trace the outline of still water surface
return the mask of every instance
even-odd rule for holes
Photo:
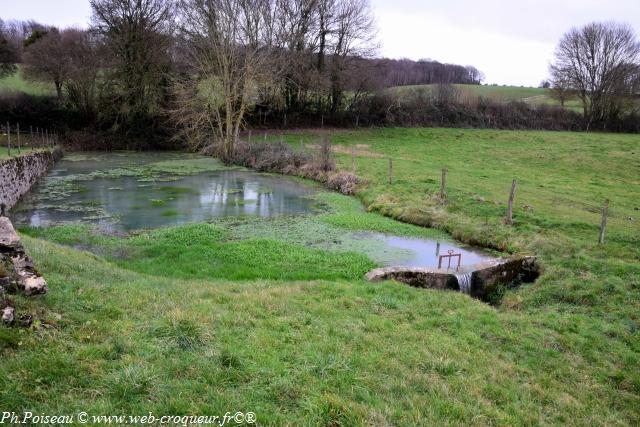
[[[320,206],[312,197],[317,190],[289,177],[256,173],[242,169],[228,168],[211,158],[181,153],[117,153],[100,153],[72,154],[60,161],[10,212],[15,225],[48,226],[79,222],[97,224],[106,231],[126,231],[206,221],[219,217],[240,216],[272,217],[282,215],[299,215],[317,212]],[[348,245],[336,243],[330,249],[354,250],[363,252],[380,265],[387,266],[391,265],[413,267],[437,267],[439,257],[451,251],[462,254],[462,265],[474,264],[490,258],[487,254],[473,248],[457,246],[449,242],[439,242],[426,239],[402,237],[372,232],[347,233],[343,234]],[[457,266],[457,260],[452,260],[452,267]],[[449,264],[445,259],[443,268]]]
[[[301,214],[313,212],[317,202],[308,197],[316,191],[290,178],[256,173],[249,171],[228,169],[213,159],[173,153],[110,153],[112,154],[73,155],[57,163],[55,167],[11,212],[15,223],[36,226],[48,226],[72,222],[87,222],[96,223],[107,229],[131,230],[205,221],[222,216],[254,215],[265,217],[287,214]],[[196,159],[197,166],[208,171],[185,176],[176,175],[168,165],[173,161],[190,161]],[[100,176],[101,171],[109,175]]]

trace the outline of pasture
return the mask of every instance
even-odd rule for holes
[[[86,225],[21,229],[25,244],[51,287],[51,293],[37,300],[19,299],[36,317],[30,330],[0,328],[0,400],[17,411],[37,408],[41,412],[57,413],[196,414],[253,411],[262,425],[438,425],[637,424],[640,420],[640,339],[640,194],[639,190],[640,138],[628,135],[447,129],[385,129],[333,132],[331,136],[340,170],[351,170],[351,146],[355,152],[356,173],[367,181],[354,198],[321,191],[318,196],[326,208],[301,222],[252,217],[183,225],[123,235],[102,235]],[[394,282],[371,284],[361,276],[373,263],[357,251],[338,252],[323,244],[351,230],[435,237],[448,233],[459,240],[506,251],[539,255],[544,271],[536,283],[506,290],[491,306],[458,293],[416,289]],[[289,132],[283,139],[297,149],[312,150],[321,132]],[[597,245],[600,209],[605,198],[612,200],[606,244]],[[513,178],[518,180],[513,227],[502,224],[509,189]],[[437,196],[442,167],[448,168],[447,203],[443,206]],[[388,178],[388,158],[393,162],[392,183]]]

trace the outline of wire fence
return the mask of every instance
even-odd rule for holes
[[[27,126],[29,127],[22,126],[18,123],[11,123],[7,122],[0,125],[0,157],[12,157],[44,149],[52,150],[59,144],[59,136],[56,132],[46,128]]]

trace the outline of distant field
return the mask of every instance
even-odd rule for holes
[[[505,102],[520,101],[535,105],[559,105],[559,102],[550,97],[547,90],[542,88],[511,86],[473,85],[468,85],[456,84],[455,86],[460,92],[462,98],[481,97],[498,102]],[[403,86],[390,89],[402,95],[407,95],[412,92],[422,90],[429,93],[435,85],[415,85],[413,86]],[[581,108],[580,102],[574,99],[565,103],[565,107],[576,110]]]
[[[478,97],[478,96],[498,102],[504,102],[521,101],[533,105],[559,105],[559,103],[549,97],[547,90],[541,88],[510,86],[476,85],[464,85],[458,84],[454,86],[460,91],[462,99],[469,99]],[[0,80],[0,93],[11,92],[21,92],[33,95],[55,95],[55,90],[52,84],[41,83],[26,81],[20,70],[12,76]],[[407,95],[413,92],[423,90],[425,94],[430,92],[435,85],[413,85],[409,86],[401,86],[388,89],[402,95]],[[565,107],[575,110],[579,112],[581,108],[579,100],[572,100],[565,103]]]
[[[14,75],[0,80],[0,93],[13,92],[21,92],[33,95],[54,95],[55,91],[53,84],[49,84],[36,82],[28,81],[23,77],[21,68]]]

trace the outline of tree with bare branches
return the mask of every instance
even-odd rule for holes
[[[219,149],[217,154],[224,160],[230,159],[252,97],[258,86],[271,77],[270,68],[276,52],[272,51],[274,10],[273,3],[268,0],[182,0],[180,4],[180,33],[188,52],[191,71],[176,83],[176,109],[171,113],[193,144],[201,145],[214,136]]]
[[[571,82],[569,81],[564,73],[558,72],[558,70],[552,69],[551,72],[551,76],[550,87],[548,87],[548,92],[551,98],[559,102],[563,108],[566,102],[567,101],[575,97],[575,90],[571,86]]]
[[[15,73],[17,69],[16,63],[19,58],[17,49],[11,42],[6,32],[4,22],[0,19],[0,79]]]
[[[170,61],[168,54],[174,27],[174,17],[175,5],[173,0],[90,0],[93,12],[92,19],[92,31],[103,38],[108,51],[110,65],[106,71],[112,83],[113,102],[118,110],[119,121],[126,121],[133,125],[137,122],[144,120],[150,112],[158,109],[163,100]]]
[[[66,37],[67,33],[61,33],[57,28],[52,28],[43,33],[38,32],[38,37],[33,40],[28,46],[23,56],[24,74],[27,79],[50,82],[54,85],[58,99],[62,101],[63,93],[63,86],[67,79],[69,68],[69,58],[65,46]]]
[[[580,28],[574,28],[564,35],[556,48],[555,59],[550,68],[555,81],[574,90],[582,102],[584,118],[588,129],[594,124],[599,123],[604,127],[609,121],[617,119],[622,109],[620,104],[633,95],[630,83],[637,72],[640,56],[640,44],[637,40],[633,30],[629,25],[609,22],[607,23],[592,23]]]
[[[344,73],[352,63],[351,59],[355,58],[370,57],[376,52],[377,46],[374,42],[376,34],[375,22],[367,0],[341,0],[334,3],[333,21],[330,42],[332,48],[330,77],[331,85],[331,112],[337,112],[342,104],[344,89]]]

